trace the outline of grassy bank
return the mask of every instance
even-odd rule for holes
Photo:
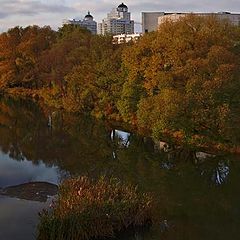
[[[40,222],[38,228],[38,240],[49,240],[53,239],[58,240],[75,239],[79,239],[83,240],[104,238],[113,236],[117,233],[127,230],[133,227],[144,226],[152,221],[152,217],[153,199],[149,194],[145,194],[138,192],[137,188],[131,185],[125,185],[115,179],[107,179],[105,176],[96,181],[92,180],[86,177],[80,177],[82,178],[66,180],[60,187],[58,198],[51,208],[52,209],[43,211],[40,215]]]

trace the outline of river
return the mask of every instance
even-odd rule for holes
[[[203,240],[239,239],[240,233],[240,189],[239,185],[240,179],[240,162],[237,156],[222,155],[213,157],[200,157],[196,158],[175,152],[162,152],[158,150],[159,143],[154,142],[149,138],[126,132],[107,123],[87,118],[43,108],[32,102],[25,100],[17,100],[5,98],[0,100],[0,188],[5,188],[31,182],[45,182],[53,184],[58,184],[64,179],[70,176],[88,175],[93,178],[103,175],[114,176],[128,182],[138,185],[140,190],[153,193],[158,203],[154,213],[157,221],[149,230],[122,237],[121,240],[157,240],[161,239],[172,240]],[[35,239],[39,212],[51,203],[51,198],[44,202],[24,197],[16,193],[16,196],[0,195],[0,239],[9,240],[30,240]]]

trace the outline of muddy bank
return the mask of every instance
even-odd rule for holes
[[[58,191],[58,187],[57,185],[46,182],[28,182],[30,183],[19,184],[21,185],[11,186],[6,188],[0,189],[0,195],[2,195],[22,199],[34,201],[45,202],[47,201],[48,197],[56,195]]]

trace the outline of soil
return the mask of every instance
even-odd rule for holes
[[[34,201],[45,202],[47,201],[48,197],[56,195],[58,192],[58,186],[54,184],[46,182],[28,182],[30,183],[19,184],[21,185],[12,186],[2,189],[0,189],[0,195],[2,195],[22,199]]]

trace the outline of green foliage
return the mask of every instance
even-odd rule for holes
[[[139,102],[139,101],[143,95],[144,90],[142,86],[141,85],[134,82],[125,82],[123,86],[123,88],[121,96],[117,106],[119,110],[124,121],[132,123],[134,123],[134,119],[136,119],[136,116],[137,106]]]
[[[119,46],[113,46],[111,42],[104,50],[105,53],[101,60],[97,63],[96,68],[96,79],[97,99],[97,103],[94,108],[93,115],[97,116],[101,116],[105,118],[111,119],[118,120],[120,116],[117,106],[117,102],[120,98],[122,93],[123,84],[125,80],[125,72],[121,68],[122,61],[121,58],[123,47]]]
[[[79,178],[66,180],[60,187],[58,198],[50,211],[43,211],[40,215],[40,223],[38,227],[38,240],[42,240],[55,239],[59,240],[72,239],[93,239],[111,237],[116,233],[127,229],[134,226],[142,226],[151,221],[152,215],[152,207],[153,201],[151,196],[147,194],[143,194],[138,192],[136,187],[129,185],[125,185],[115,179],[107,179],[105,176],[96,181],[91,180],[86,177],[81,177]]]

